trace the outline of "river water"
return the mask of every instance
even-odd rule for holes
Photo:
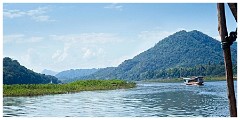
[[[136,88],[128,89],[124,89],[100,91],[86,91],[77,93],[69,94],[49,95],[33,97],[3,97],[3,117],[17,116],[38,117],[44,116],[45,117],[154,117],[190,117],[194,116],[199,117],[225,117],[229,116],[228,102],[226,90],[226,81],[219,81],[217,82],[205,82],[205,85],[201,86],[187,86],[182,83],[138,83]],[[235,89],[237,84],[235,80]]]

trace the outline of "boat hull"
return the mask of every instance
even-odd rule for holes
[[[186,83],[186,85],[205,85],[201,82],[188,82],[190,83]]]

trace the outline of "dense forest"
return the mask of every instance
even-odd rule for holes
[[[183,77],[200,76],[224,76],[225,74],[225,68],[224,64],[210,64],[206,65],[199,65],[192,67],[185,67],[173,68],[160,70],[150,71],[145,72],[139,75],[141,76],[138,77],[142,78],[147,79],[157,79],[162,78],[160,79],[171,78],[179,78]],[[236,77],[237,71],[237,64],[233,65],[233,72]]]
[[[61,82],[55,77],[50,75],[48,75],[40,74],[28,69],[25,67],[20,65],[20,63],[16,60],[12,60],[11,58],[7,57],[6,56],[3,60],[3,84],[43,84],[54,83],[56,84]]]
[[[115,79],[136,80],[140,80],[158,78],[172,77],[176,77],[180,76],[180,69],[182,69],[181,76],[204,75],[209,75],[213,76],[218,75],[224,75],[223,54],[220,42],[205,34],[196,30],[188,32],[184,31],[180,31],[161,40],[153,47],[143,52],[136,56],[132,59],[126,60],[117,67],[105,68],[98,71],[88,76],[85,76],[80,79]],[[237,47],[235,42],[231,48],[233,64],[236,65],[237,61]],[[165,75],[165,72],[170,73]]]

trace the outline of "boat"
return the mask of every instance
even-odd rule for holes
[[[184,83],[187,85],[203,85],[204,81],[203,82],[203,77],[201,76],[197,76],[199,77],[184,78],[182,79],[184,79]]]

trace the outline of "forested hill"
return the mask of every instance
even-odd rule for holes
[[[60,72],[54,76],[56,77],[63,82],[71,82],[78,79],[79,78],[83,76],[86,76],[94,73],[98,71],[99,69],[94,68],[92,69],[72,69]]]
[[[157,74],[159,70],[160,71],[172,68],[181,68],[179,67],[188,68],[193,67],[199,65],[217,65],[223,63],[223,54],[220,42],[205,34],[196,30],[188,32],[184,31],[180,31],[161,40],[153,47],[143,52],[136,56],[132,59],[126,60],[117,67],[113,68],[107,68],[100,70],[93,74],[87,77],[83,77],[82,79],[111,79],[115,78],[117,79],[136,80],[151,79],[148,72]],[[233,64],[236,64],[237,55],[236,42],[232,49],[232,54]],[[152,75],[155,76],[157,75]]]
[[[25,67],[20,65],[20,64],[17,60],[13,60],[10,58],[9,57],[5,57],[3,60],[3,84],[41,84],[54,83],[58,83],[60,82],[57,78],[53,76],[36,73],[34,71],[30,70]]]

